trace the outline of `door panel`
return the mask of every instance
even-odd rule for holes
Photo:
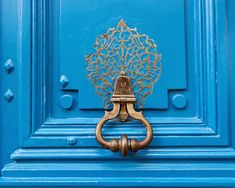
[[[120,19],[124,19],[127,24],[132,28],[137,27],[139,32],[149,34],[159,45],[158,50],[162,55],[163,73],[160,80],[153,93],[146,102],[145,108],[159,109],[164,109],[168,107],[168,90],[173,89],[185,89],[186,85],[185,70],[185,19],[184,1],[180,0],[176,0],[164,3],[161,1],[113,1],[78,1],[60,1],[59,6],[60,8],[52,11],[56,11],[56,19],[59,19],[60,29],[58,35],[60,38],[60,44],[58,44],[60,52],[60,75],[64,75],[69,78],[69,84],[63,89],[68,90],[74,89],[79,91],[79,109],[92,109],[103,108],[101,98],[95,94],[92,83],[91,85],[86,77],[85,64],[85,60],[84,55],[88,54],[94,51],[93,47],[96,37],[101,34],[105,33],[108,28],[115,27]],[[87,97],[91,99],[88,103]],[[177,71],[173,68],[177,66]]]
[[[0,185],[7,186],[110,186],[167,186],[171,187],[190,186],[213,186],[224,185],[234,187],[234,145],[232,107],[234,101],[232,97],[234,79],[232,75],[234,67],[231,43],[234,32],[229,7],[230,1],[222,0],[215,1],[211,0],[134,0],[54,0],[24,1],[18,0],[16,4],[10,0],[0,2],[2,9],[9,10],[11,20],[5,11],[1,11],[1,39],[0,58],[4,65],[0,77],[0,88],[4,96],[1,100],[0,114],[1,138],[1,152],[6,151],[1,158],[2,170]],[[146,98],[143,113],[153,128],[154,137],[149,147],[136,153],[131,153],[125,158],[118,153],[113,153],[100,146],[95,139],[95,127],[104,114],[104,102],[95,92],[93,83],[88,80],[87,76],[85,55],[95,52],[94,45],[96,38],[116,26],[122,18],[130,28],[137,28],[139,33],[146,34],[156,42],[158,52],[161,56],[162,72],[160,79],[154,86],[153,93]],[[133,120],[123,123],[116,120],[109,121],[102,132],[106,139],[116,138],[125,133],[131,138],[144,139],[145,130],[138,121]],[[9,60],[13,60],[14,68],[9,70]],[[13,26],[15,31],[7,32]],[[8,136],[12,139],[9,143]]]
[[[47,135],[77,135],[82,142],[78,142],[75,147],[97,146],[94,136],[94,129],[104,112],[102,98],[95,93],[94,86],[87,78],[85,55],[94,52],[93,47],[96,37],[106,32],[108,28],[114,27],[122,17],[131,28],[138,27],[139,33],[146,33],[152,37],[158,45],[157,50],[161,53],[162,73],[158,83],[153,87],[153,94],[147,97],[144,108],[144,114],[153,127],[155,136],[151,146],[213,146],[228,145],[226,119],[226,102],[221,103],[220,96],[226,96],[226,72],[220,73],[220,78],[216,75],[216,71],[224,71],[225,64],[216,64],[214,45],[215,41],[210,39],[215,37],[213,31],[217,29],[215,13],[215,7],[212,2],[208,3],[197,1],[176,1],[169,3],[162,3],[162,1],[139,1],[130,9],[133,2],[115,1],[103,1],[99,2],[85,1],[54,1],[44,4],[44,17],[34,17],[42,20],[37,22],[45,25],[37,25],[34,32],[46,28],[47,33],[39,33],[45,40],[41,47],[47,49],[41,63],[35,58],[35,64],[42,64],[42,67],[33,66],[36,72],[41,72],[41,78],[35,81],[35,86],[41,93],[41,99],[37,100],[39,95],[35,95],[38,105],[35,109],[35,117],[39,110],[42,114],[34,122],[35,131],[34,135],[38,136]],[[136,121],[129,121],[126,126],[114,121],[115,126],[105,127],[104,134],[108,136],[115,136],[123,132],[129,135],[141,138],[145,135],[144,129],[140,127]],[[47,139],[34,137],[26,141],[25,147],[49,145]],[[56,141],[49,143],[55,146],[67,146],[63,137],[60,141],[55,137]],[[177,97],[182,98],[186,103],[181,107],[177,107]],[[66,100],[70,100],[70,107],[66,106]],[[221,85],[216,84],[217,79],[221,80]],[[212,9],[206,9],[208,5]],[[144,9],[149,10],[147,14]],[[219,112],[219,118],[216,117]]]

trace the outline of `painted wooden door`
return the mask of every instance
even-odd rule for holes
[[[42,186],[113,187],[118,186],[133,187],[189,187],[226,186],[235,187],[234,116],[234,104],[235,78],[233,73],[235,69],[235,54],[233,50],[235,41],[234,9],[235,5],[234,0],[105,0],[0,0],[1,19],[0,32],[0,58],[1,66],[0,83],[1,103],[0,107],[1,157],[1,186]],[[104,114],[105,101],[97,93],[93,82],[89,81],[88,76],[87,64],[85,56],[94,52],[98,47],[93,45],[98,37],[116,28],[122,19],[129,28],[136,28],[139,34],[148,35],[156,45],[156,50],[161,58],[158,63],[161,64],[161,75],[149,95],[139,101],[144,102],[143,112],[153,129],[153,140],[149,146],[135,153],[131,152],[125,158],[119,153],[114,153],[100,146],[95,139],[95,127]],[[102,132],[106,139],[117,138],[123,133],[127,134],[130,138],[143,139],[145,135],[145,130],[138,121],[131,120],[124,123],[117,121],[109,122]],[[138,67],[128,69],[135,72]]]

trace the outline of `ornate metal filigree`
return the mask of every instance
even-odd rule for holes
[[[126,75],[130,78],[132,90],[137,99],[137,107],[142,108],[144,104],[144,100],[146,96],[152,93],[153,84],[158,81],[161,73],[161,69],[160,56],[157,52],[156,45],[153,39],[149,38],[146,34],[142,34],[138,33],[136,28],[130,29],[122,19],[118,24],[116,28],[111,28],[104,34],[97,37],[94,47],[96,52],[86,56],[88,77],[94,84],[96,93],[102,97],[105,103],[105,108],[111,107],[111,99],[115,83],[115,79],[118,78],[122,70],[125,71]]]

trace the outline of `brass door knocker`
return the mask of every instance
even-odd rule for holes
[[[145,97],[152,93],[153,85],[159,79],[161,72],[160,56],[157,52],[155,42],[146,35],[138,33],[136,28],[132,29],[127,26],[122,19],[118,24],[116,28],[111,28],[104,34],[98,37],[95,44],[96,53],[90,54],[86,56],[88,77],[94,84],[96,93],[102,97],[105,103],[105,108],[114,108],[110,111],[105,111],[105,114],[96,127],[96,139],[101,145],[115,152],[121,150],[123,156],[127,155],[129,151],[135,152],[148,146],[152,140],[153,134],[152,128],[149,123],[144,117],[141,111],[139,112],[135,111],[134,104],[142,109]],[[117,117],[123,122],[125,122],[129,116],[130,117],[140,121],[146,127],[146,136],[144,140],[139,141],[133,138],[129,140],[128,139],[127,135],[123,134],[121,140],[115,139],[108,141],[103,138],[102,133],[102,128],[106,122]]]
[[[112,96],[111,100],[113,104],[113,110],[111,111],[105,111],[105,114],[101,120],[98,124],[96,128],[96,138],[99,143],[103,146],[113,151],[114,152],[121,150],[123,156],[127,155],[129,150],[133,152],[135,152],[146,147],[151,142],[153,135],[152,128],[149,123],[144,117],[142,113],[143,112],[136,112],[133,106],[136,100],[136,98],[133,94],[130,85],[130,81],[128,77],[126,75],[124,71],[122,71],[116,82],[116,85],[113,96]],[[146,137],[145,139],[141,141],[137,141],[137,140],[133,138],[129,141],[127,135],[124,134],[121,136],[121,140],[115,139],[110,140],[112,141],[106,141],[102,136],[102,129],[104,125],[107,121],[115,118],[119,116],[121,121],[126,121],[126,120],[129,116],[137,120],[141,121],[146,128]]]

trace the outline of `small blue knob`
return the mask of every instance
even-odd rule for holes
[[[60,80],[61,87],[64,88],[68,85],[69,81],[67,77],[65,75],[61,75]]]
[[[181,94],[177,94],[175,95],[174,95],[172,99],[173,105],[177,108],[181,109],[186,107],[187,103],[187,100],[185,96]]]
[[[67,109],[71,108],[73,104],[73,96],[69,95],[63,95],[60,99],[60,103],[62,108]]]
[[[10,59],[8,59],[4,64],[5,71],[8,73],[11,73],[12,72],[14,68],[14,64],[12,60]]]
[[[12,89],[8,89],[5,93],[4,96],[7,101],[10,102],[13,100],[14,96],[14,93],[10,90]]]

